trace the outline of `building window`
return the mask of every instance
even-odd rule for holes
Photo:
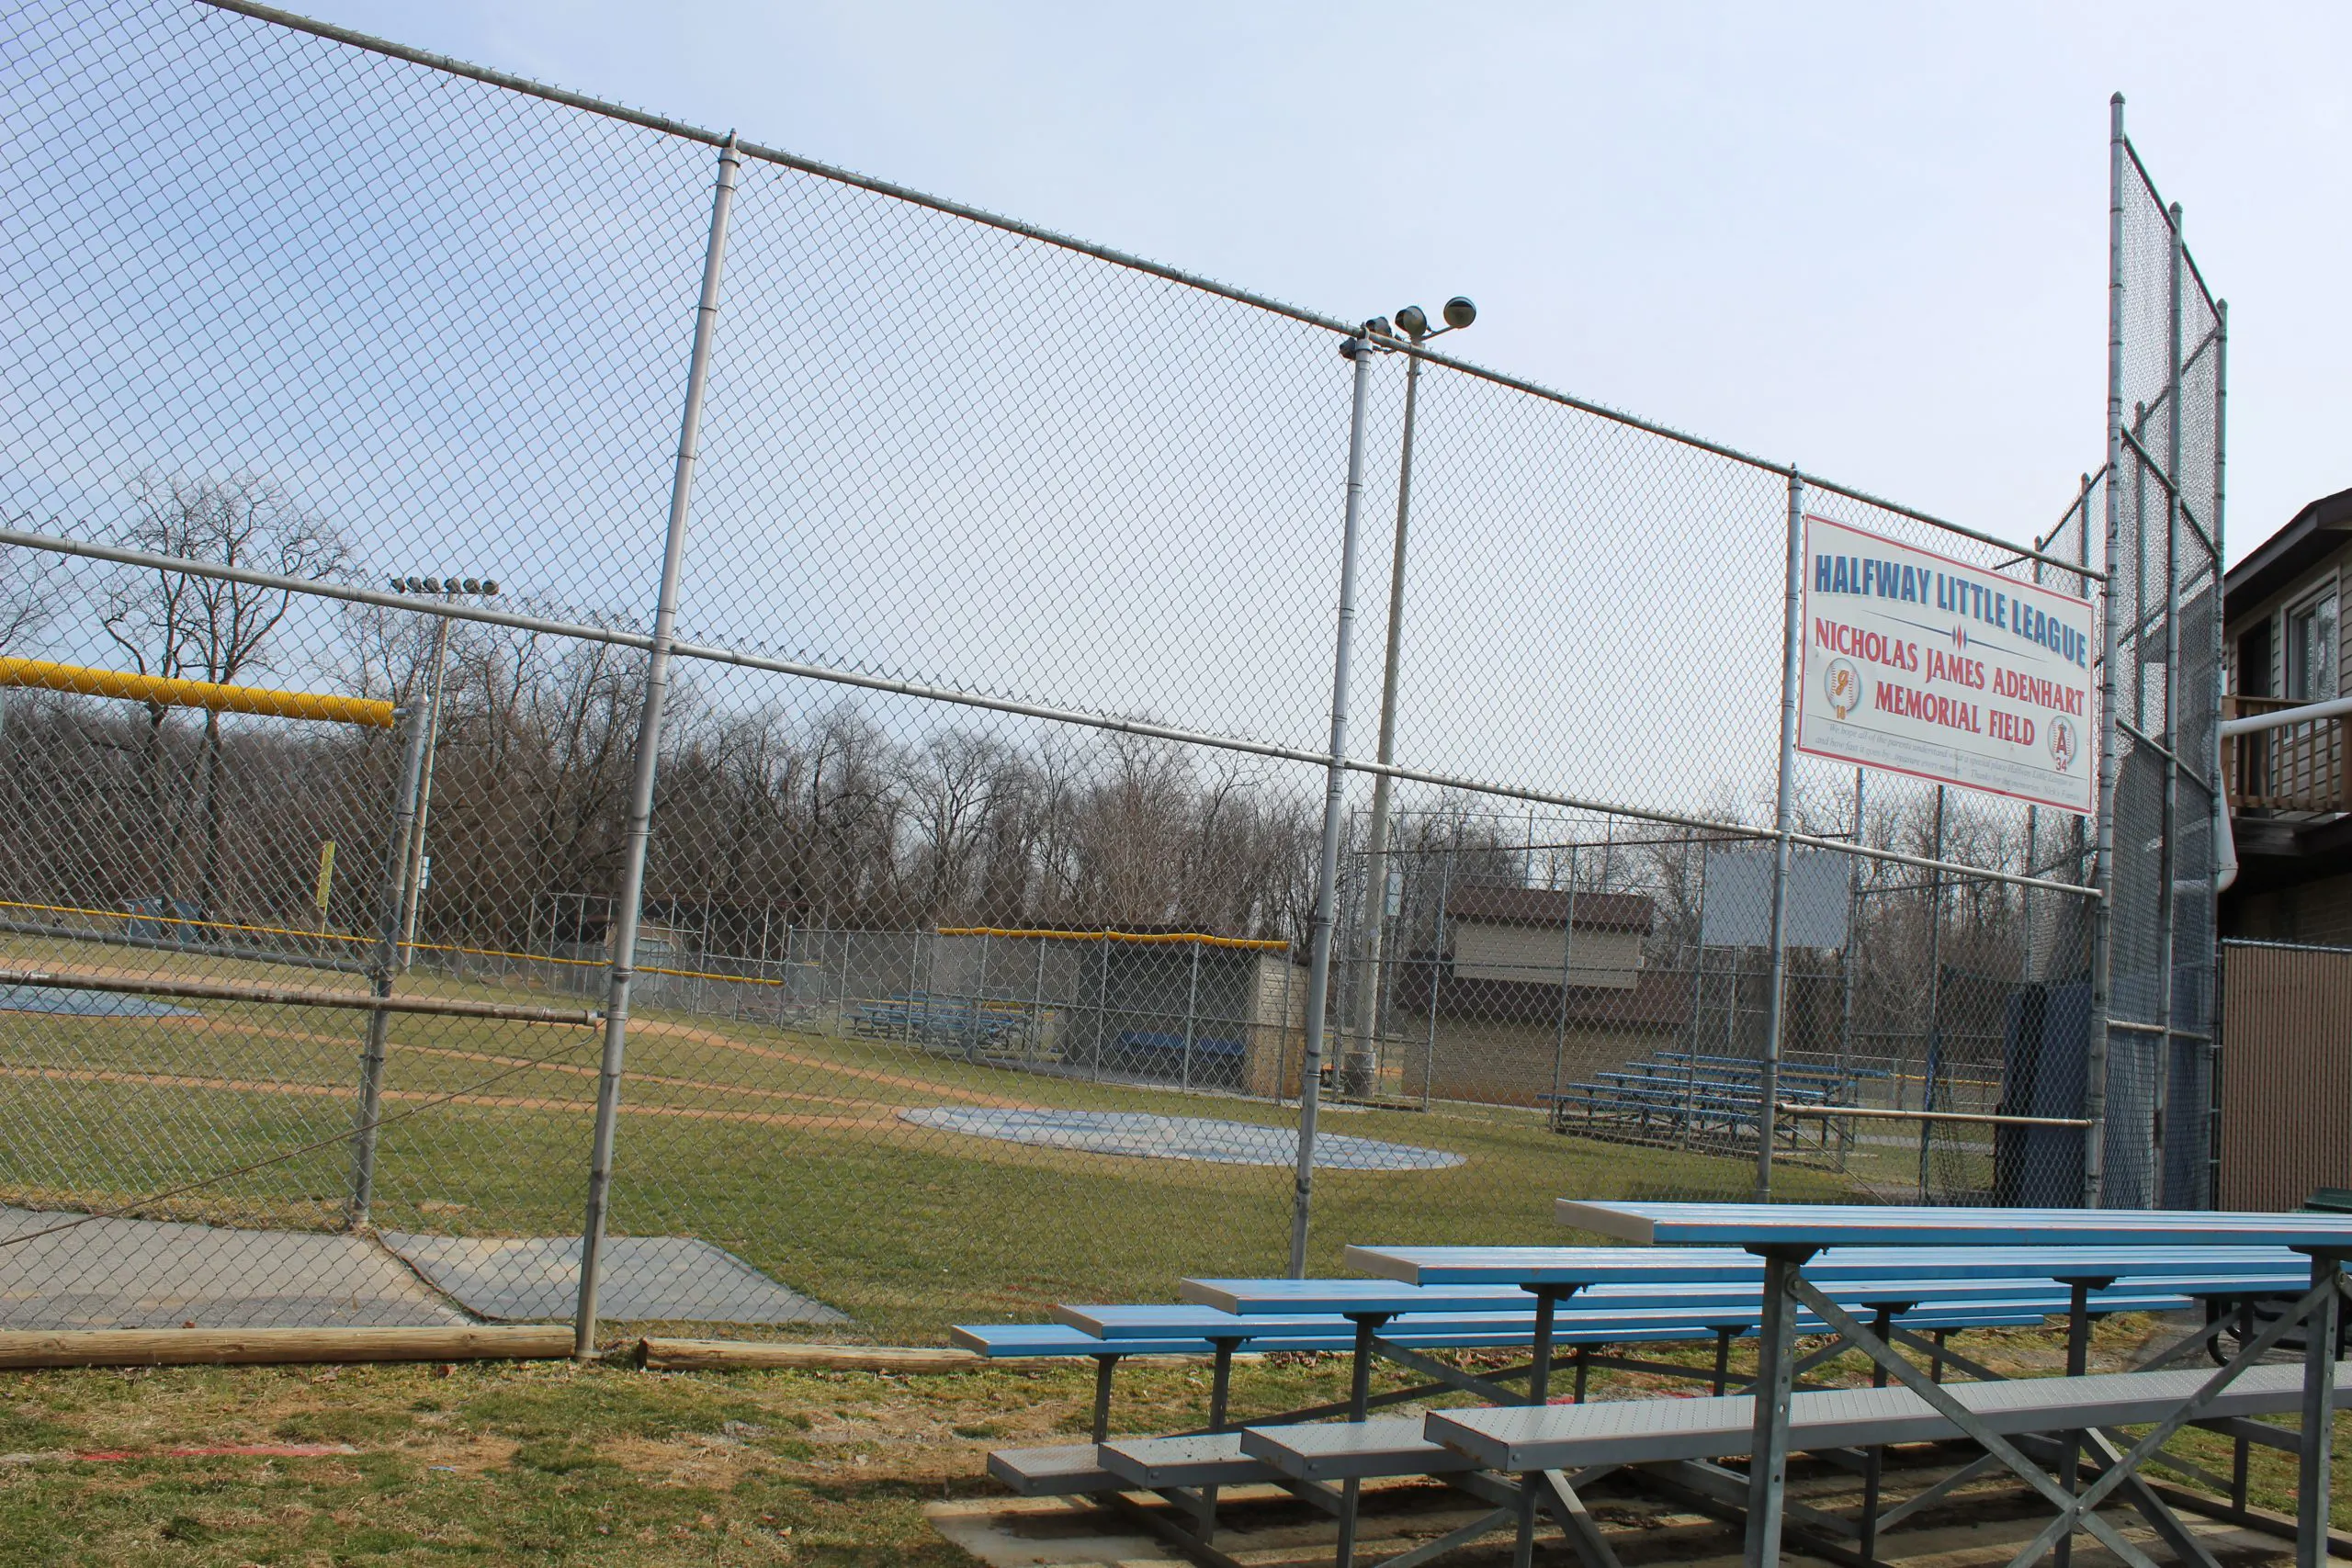
[[[2272,696],[2274,681],[2273,656],[2274,620],[2266,615],[2239,637],[2232,689],[2239,695],[2266,698]]]
[[[2287,618],[2287,642],[2286,696],[2300,701],[2327,700],[2337,695],[2337,594],[2333,590],[2289,612]]]

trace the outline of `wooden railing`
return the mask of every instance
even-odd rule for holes
[[[2248,808],[2302,813],[2339,813],[2352,810],[2352,799],[2346,796],[2345,760],[2352,751],[2352,719],[2341,716],[2302,722],[2232,737],[2223,744],[2229,806],[2233,812]],[[2223,699],[2223,718],[2252,716],[2304,705],[2300,700],[2230,694]]]

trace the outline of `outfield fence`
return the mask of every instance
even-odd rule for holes
[[[2030,547],[1466,362],[1424,321],[1332,318],[739,140],[236,2],[53,0],[12,14],[1,76],[11,139],[0,672],[0,1326],[572,1318],[585,1348],[615,1324],[912,1337],[1064,1300],[1165,1295],[1178,1276],[1330,1268],[1346,1242],[1544,1240],[1557,1194],[2131,1204],[2200,1201],[2211,991],[2209,661],[2220,488],[2220,323],[2121,141],[2118,366],[2139,409],[2055,528]],[[1845,524],[2105,607],[2124,584],[2099,812],[2086,818],[1797,754],[1789,744],[1796,536],[1805,518]],[[169,682],[277,693],[275,703],[196,702]]]

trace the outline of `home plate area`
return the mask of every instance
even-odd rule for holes
[[[1136,1112],[942,1107],[899,1111],[900,1119],[916,1125],[1014,1143],[1101,1154],[1220,1164],[1291,1167],[1297,1163],[1298,1135],[1296,1127]],[[1445,1151],[1360,1137],[1322,1134],[1315,1139],[1315,1164],[1320,1168],[1361,1170],[1435,1170],[1464,1165],[1464,1156]]]

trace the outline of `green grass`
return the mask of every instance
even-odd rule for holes
[[[926,1502],[998,1495],[982,1470],[989,1448],[1067,1441],[1085,1429],[1091,1393],[1090,1370],[992,1368],[916,1378],[808,1371],[665,1375],[557,1362],[499,1366],[190,1369],[0,1373],[0,1452],[22,1457],[0,1467],[0,1567],[284,1564],[596,1563],[619,1568],[737,1568],[786,1563],[820,1568],[960,1568],[969,1560],[937,1538],[922,1514]],[[1204,1365],[1146,1364],[1122,1371],[1114,1427],[1124,1433],[1177,1430],[1204,1419],[1210,1382]],[[1235,1368],[1234,1409],[1260,1413],[1344,1395],[1344,1357],[1246,1358]],[[2049,1373],[2062,1362],[2060,1338],[2039,1329],[1972,1335],[1968,1349],[2004,1373]],[[2143,1318],[2102,1322],[2093,1340],[2093,1371],[2117,1370],[2152,1337],[2171,1337]],[[2291,1506],[2294,1456],[2256,1449],[2250,1475],[2254,1502],[2282,1512]],[[357,1452],[313,1457],[172,1456],[163,1450],[290,1441],[347,1443]],[[1622,1394],[1669,1386],[1655,1375],[1598,1371],[1595,1391]],[[2337,1423],[2337,1506],[2352,1506],[2352,1433]],[[2192,1431],[2174,1447],[2226,1471],[2227,1441]],[[1851,1354],[1824,1371],[1837,1381],[1865,1382],[1867,1368]],[[1705,1362],[1704,1346],[1652,1348],[1654,1359]],[[114,1461],[74,1459],[93,1450],[130,1454]],[[1388,1368],[1374,1387],[1393,1387],[1405,1374]]]
[[[993,1069],[894,1043],[651,1011],[632,1030],[611,1224],[619,1233],[698,1235],[854,1316],[860,1334],[891,1343],[937,1342],[948,1323],[1032,1317],[1055,1301],[1169,1299],[1179,1277],[1279,1271],[1288,1256],[1292,1171],[1044,1150],[914,1127],[895,1119],[897,1107],[995,1103],[1204,1115],[1287,1126],[1291,1108]],[[0,1013],[0,1119],[37,1134],[0,1145],[0,1199],[53,1208],[113,1207],[229,1169],[263,1166],[138,1212],[227,1224],[323,1228],[338,1224],[350,1164],[347,1140],[365,1015],[351,1010],[206,1002],[198,1019],[102,1020]],[[584,1198],[598,1032],[475,1019],[393,1017],[374,1219],[382,1228],[483,1235],[566,1235],[577,1229]],[[1748,1158],[1632,1147],[1551,1134],[1533,1114],[1510,1110],[1417,1111],[1332,1110],[1326,1131],[1450,1150],[1465,1163],[1439,1172],[1318,1171],[1309,1267],[1335,1272],[1345,1243],[1555,1241],[1554,1197],[1745,1196],[1753,1179]],[[135,970],[218,971],[214,961],[54,944],[12,956]],[[1784,1165],[1778,1188],[1792,1199],[1848,1196],[1853,1182],[1826,1171]],[[435,981],[441,995],[569,1002],[514,988]],[[256,970],[232,977],[321,983],[322,976]],[[424,1103],[455,1093],[502,1103]]]

